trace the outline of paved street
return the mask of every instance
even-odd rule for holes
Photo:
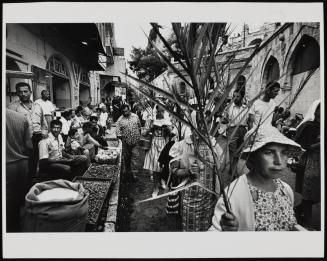
[[[143,171],[144,151],[140,149],[141,161],[140,159],[138,180],[135,182],[130,182],[126,179],[126,175],[122,174],[118,212],[117,225],[116,232],[169,232],[180,231],[179,226],[178,228],[179,223],[177,219],[166,215],[165,210],[166,202],[166,198],[163,198],[156,200],[135,205],[133,205],[134,203],[151,197],[153,190],[153,184],[148,173]]]

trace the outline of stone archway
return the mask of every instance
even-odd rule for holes
[[[320,98],[320,47],[316,39],[306,34],[304,34],[293,49],[287,64],[285,84],[288,86],[288,90],[291,91],[290,101],[293,104],[292,109],[297,112],[304,113],[310,105],[314,100]],[[316,70],[314,74],[311,75],[311,72]],[[309,76],[311,77],[307,80],[305,80]],[[305,85],[303,84],[305,81]]]
[[[278,60],[273,56],[270,56],[270,57],[265,65],[263,73],[262,82],[263,86],[266,86],[269,82],[274,81],[278,81],[280,77],[280,72]]]

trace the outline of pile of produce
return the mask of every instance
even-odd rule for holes
[[[100,164],[116,164],[117,162],[118,157],[119,153],[119,150],[114,148],[112,148],[105,150],[99,149],[98,153],[95,158],[96,162]]]
[[[107,179],[112,181],[115,182],[118,174],[119,172],[119,166],[117,165],[106,165],[108,164],[102,165],[92,164],[82,177],[90,178]]]
[[[99,214],[100,214],[111,184],[111,182],[105,181],[96,181],[89,179],[80,178],[76,178],[73,182],[78,182],[82,184],[85,189],[89,192],[89,200],[88,198],[89,206],[87,219],[87,223],[91,224],[95,224],[97,223],[99,218]]]

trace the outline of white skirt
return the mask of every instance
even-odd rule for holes
[[[143,169],[148,170],[155,172],[161,172],[161,169],[159,165],[158,159],[161,152],[167,142],[165,138],[163,137],[153,137],[150,150],[147,151],[145,157]]]

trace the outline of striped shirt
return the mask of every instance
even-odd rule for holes
[[[27,118],[23,115],[10,109],[6,109],[6,163],[15,162],[24,159],[28,159],[27,149],[32,149],[31,137],[29,125]]]
[[[47,122],[44,116],[43,111],[40,105],[36,104],[31,101],[29,101],[30,106],[31,110],[24,104],[19,100],[13,102],[8,105],[8,108],[19,113],[24,114],[27,119],[29,123],[31,133],[41,133],[41,130],[46,129],[48,129]]]

